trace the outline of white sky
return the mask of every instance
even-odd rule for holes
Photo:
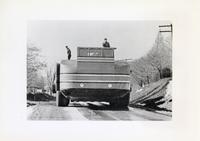
[[[41,49],[41,53],[44,57],[47,63],[50,65],[54,64],[54,63],[67,58],[67,53],[65,47],[67,44],[72,52],[72,59],[76,59],[77,51],[77,46],[90,47],[102,47],[102,43],[106,37],[110,43],[111,47],[116,47],[115,56],[116,59],[135,59],[140,57],[146,54],[150,49],[153,45],[158,32],[158,25],[167,24],[171,24],[170,22],[164,21],[30,21],[28,24],[28,43],[33,44],[37,47]]]

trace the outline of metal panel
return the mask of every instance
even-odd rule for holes
[[[78,68],[77,72],[80,73],[113,73],[115,72],[114,67],[114,63],[108,63],[110,62],[105,63],[101,62],[78,62]]]
[[[76,82],[69,82],[67,83],[60,83],[60,88],[61,90],[73,88],[83,88],[88,89],[86,88],[99,89],[121,89],[130,90],[130,84],[128,83],[107,83],[109,82],[103,83],[105,82],[100,83],[96,82],[90,83],[82,82],[84,83]]]
[[[112,74],[114,75],[102,74],[68,74],[64,73],[66,74],[60,74],[60,81],[76,80],[92,80],[101,81],[99,80],[106,81],[130,81],[130,76],[128,75],[116,75]]]

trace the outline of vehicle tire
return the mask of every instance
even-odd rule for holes
[[[129,103],[130,93],[126,94],[124,97],[118,98],[110,102],[110,105],[113,107],[125,108],[128,107]]]
[[[56,85],[54,84],[52,84],[52,93],[56,93]]]
[[[56,91],[60,91],[60,64],[58,62],[56,65]]]
[[[70,102],[70,98],[66,98],[63,94],[62,95],[60,91],[57,91],[56,100],[56,105],[60,107],[62,106],[63,107],[68,106]]]

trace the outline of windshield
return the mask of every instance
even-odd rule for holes
[[[102,56],[102,50],[94,49],[90,49],[89,52],[89,56],[92,56],[97,57]]]
[[[106,57],[110,58],[113,58],[114,56],[114,50],[112,49],[96,48],[79,48],[79,57],[104,57],[108,58]]]

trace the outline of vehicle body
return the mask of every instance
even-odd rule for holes
[[[130,74],[129,65],[123,62],[118,62],[114,60],[114,52],[115,48],[88,47],[77,47],[77,60],[64,60],[59,64],[57,64],[56,71],[56,84],[57,96],[56,100],[57,102],[57,106],[67,106],[71,100],[86,101],[103,101],[108,102],[114,106],[125,106],[125,107],[129,104],[130,88]]]

